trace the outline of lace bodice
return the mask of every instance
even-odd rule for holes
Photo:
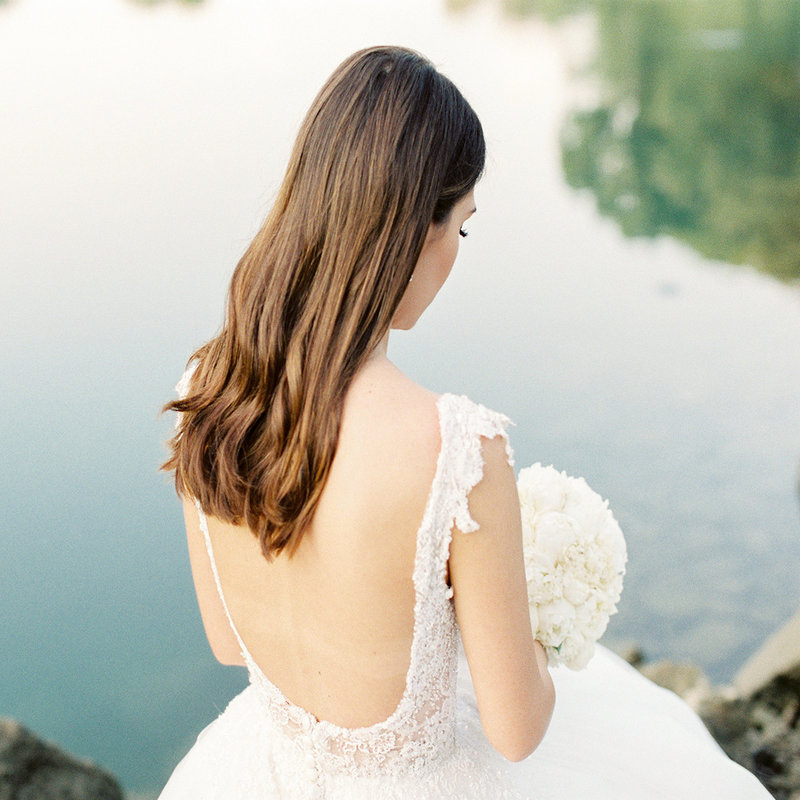
[[[251,683],[270,726],[301,749],[308,780],[321,784],[324,774],[363,777],[415,776],[430,770],[453,754],[456,734],[457,631],[451,589],[447,583],[447,564],[453,525],[466,534],[479,529],[470,514],[467,496],[483,475],[481,437],[504,436],[509,462],[512,458],[506,432],[507,418],[461,396],[445,394],[437,402],[441,434],[441,447],[422,522],[418,530],[413,576],[415,595],[413,636],[404,692],[394,712],[383,722],[360,728],[344,728],[317,718],[288,700],[258,667],[236,628],[225,601],[205,517],[198,503],[197,507],[214,577],[226,614],[248,669]]]

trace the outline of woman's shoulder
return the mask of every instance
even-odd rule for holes
[[[427,462],[434,458],[440,449],[440,428],[437,404],[440,396],[415,382],[386,359],[376,359],[365,366],[355,378],[346,395],[341,421],[340,444],[348,442],[377,455],[381,453],[394,453],[393,461],[397,464]]]
[[[388,412],[395,426],[415,421],[424,427],[437,417],[437,402],[440,396],[414,381],[386,358],[377,358],[371,360],[359,371],[348,390],[345,402],[345,412],[356,412],[363,415],[381,417]]]
[[[370,362],[359,374],[346,397],[342,428],[347,435],[357,426],[362,436],[370,439],[377,446],[390,448],[399,455],[414,449],[418,455],[436,456],[443,444],[474,452],[475,457],[480,458],[480,451],[486,449],[486,441],[481,446],[481,439],[498,440],[489,446],[490,451],[502,452],[502,460],[512,461],[507,431],[510,422],[507,416],[459,394],[450,393],[438,394],[418,384],[387,360]]]

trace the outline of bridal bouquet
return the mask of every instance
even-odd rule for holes
[[[545,647],[550,665],[562,663],[573,670],[585,668],[594,653],[594,644],[604,632],[619,600],[627,555],[624,537],[606,502],[580,478],[572,478],[552,467],[544,467],[538,463],[519,472],[518,483],[522,519],[525,566],[532,626],[535,636]]]

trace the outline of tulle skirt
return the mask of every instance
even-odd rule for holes
[[[750,800],[769,800],[770,796],[754,776],[727,758],[691,709],[673,693],[656,686],[607,649],[600,647],[587,669],[574,673],[562,667],[553,670],[557,704],[545,740],[527,760],[511,764],[496,753],[483,735],[465,662],[459,669],[457,746],[454,755],[427,774],[363,779],[336,775],[314,780],[296,746],[271,734],[252,686],[232,700],[225,712],[206,728],[177,768],[161,796],[161,800],[257,800],[429,800],[433,798],[460,798],[464,800]]]

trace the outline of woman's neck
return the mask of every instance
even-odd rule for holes
[[[388,344],[390,331],[387,331],[383,338],[371,353],[368,360],[379,359],[386,359],[388,356]]]

